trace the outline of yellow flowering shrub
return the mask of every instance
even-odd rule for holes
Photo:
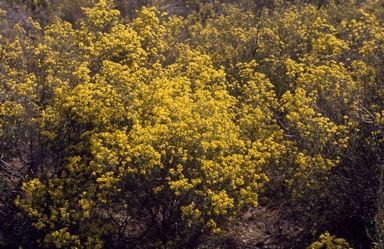
[[[319,236],[319,240],[313,243],[309,246],[308,245],[307,249],[318,249],[322,248],[333,249],[351,249],[350,245],[349,244],[345,239],[341,238],[336,238],[336,237],[329,234],[329,232],[325,232]]]
[[[320,176],[323,174],[327,174],[331,168],[338,164],[340,151],[347,146],[348,137],[346,137],[346,130],[344,126],[339,126],[323,115],[315,109],[316,96],[308,97],[306,91],[302,88],[297,88],[293,94],[288,92],[282,96],[282,107],[287,114],[285,118],[287,122],[285,127],[287,131],[286,153],[290,154],[287,158],[292,158],[290,162],[293,178],[287,180],[290,185],[294,185],[294,192],[300,196],[307,190],[314,188],[318,188],[324,181],[326,176]],[[297,165],[297,169],[294,168],[293,165]]]
[[[163,248],[195,248],[207,234],[222,234],[226,224],[247,207],[258,205],[260,194],[267,205],[278,206],[288,205],[316,229],[339,225],[358,216],[368,227],[375,206],[378,181],[377,168],[382,149],[384,88],[383,79],[383,18],[379,1],[343,1],[326,3],[274,1],[225,3],[220,1],[146,1],[134,4],[149,5],[137,11],[129,9],[131,19],[123,18],[118,10],[133,4],[128,1],[114,5],[113,0],[82,1],[77,4],[88,7],[76,11],[85,17],[76,21],[70,18],[68,10],[74,2],[51,0],[42,13],[54,13],[54,7],[64,18],[50,16],[41,28],[35,20],[22,16],[25,6],[0,12],[0,220],[6,228],[0,230],[0,239],[11,236],[7,228],[14,222],[13,230],[28,231],[31,237],[17,244],[25,248],[31,242],[47,248],[123,248],[128,246]],[[344,245],[343,241],[325,233],[312,247]]]
[[[200,234],[208,232],[219,232],[222,222],[232,217],[245,205],[257,205],[263,184],[268,178],[260,171],[275,149],[268,149],[271,138],[256,139],[257,134],[262,134],[269,126],[262,127],[250,138],[246,138],[235,119],[239,112],[235,110],[238,100],[229,94],[226,87],[226,74],[222,68],[215,68],[209,56],[182,44],[177,45],[178,56],[173,62],[162,65],[166,59],[162,53],[166,50],[165,29],[157,17],[154,9],[143,9],[139,17],[129,24],[120,24],[117,11],[111,9],[108,1],[101,1],[93,9],[85,9],[86,16],[78,30],[73,30],[69,24],[57,19],[48,27],[41,42],[37,44],[34,55],[37,60],[45,96],[36,122],[41,128],[41,139],[49,149],[61,157],[42,180],[38,174],[23,184],[24,195],[20,196],[17,203],[33,221],[34,226],[44,234],[41,245],[62,248],[100,248],[115,230],[127,231],[117,235],[124,239],[132,239],[138,236],[145,242],[151,244],[180,246],[195,243]],[[64,37],[70,50],[64,47],[58,37]],[[275,97],[272,93],[265,101],[265,105]],[[257,87],[253,81],[250,87]]]
[[[225,75],[223,71],[214,69],[208,57],[185,47],[179,59],[165,70],[158,66],[153,70],[158,70],[156,77],[150,83],[136,90],[137,96],[142,96],[139,101],[132,98],[127,100],[132,111],[132,126],[123,127],[123,130],[99,133],[92,138],[91,143],[94,159],[91,164],[117,172],[110,180],[117,181],[116,195],[129,207],[137,219],[142,219],[147,227],[167,224],[167,232],[171,234],[177,232],[188,238],[181,227],[191,227],[184,231],[188,233],[199,233],[206,230],[217,232],[220,220],[233,216],[241,206],[249,204],[256,205],[258,193],[266,177],[260,172],[261,161],[250,156],[239,133],[239,129],[233,121],[234,114],[231,109],[237,101],[225,91]],[[133,203],[140,203],[141,199],[149,198],[146,206],[138,206],[132,209]],[[162,214],[158,225],[146,217],[157,217]],[[182,211],[180,218],[169,211]],[[172,237],[164,237],[162,243],[167,244]],[[168,223],[175,218],[178,225]],[[174,245],[186,242],[175,240]],[[130,201],[125,198],[126,194],[131,196]]]

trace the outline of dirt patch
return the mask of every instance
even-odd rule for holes
[[[301,236],[305,230],[304,228],[290,220],[282,210],[265,207],[257,207],[255,208],[250,208],[237,217],[235,220],[229,223],[221,237],[217,236],[208,239],[199,247],[200,249],[211,248],[255,249],[264,248],[303,248],[300,241]]]

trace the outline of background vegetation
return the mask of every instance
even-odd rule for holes
[[[226,248],[325,248],[384,248],[383,130],[384,120],[384,3],[379,0],[341,1],[285,1],[281,0],[237,1],[108,0],[92,1],[22,0],[18,1],[0,0],[0,221],[0,246],[7,248],[185,248],[221,247]],[[254,244],[238,241],[230,234],[251,210],[256,210],[252,218],[273,230],[261,242]],[[267,213],[277,212],[282,225],[272,224]]]

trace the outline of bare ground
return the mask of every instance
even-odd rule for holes
[[[212,248],[235,249],[257,249],[266,248],[270,249],[281,248],[305,248],[305,246],[301,240],[303,232],[305,234],[305,228],[300,226],[300,224],[296,224],[290,219],[286,215],[283,210],[264,207],[257,207],[253,208],[250,208],[237,217],[234,221],[230,222],[221,236],[208,238],[199,248],[200,249]]]

